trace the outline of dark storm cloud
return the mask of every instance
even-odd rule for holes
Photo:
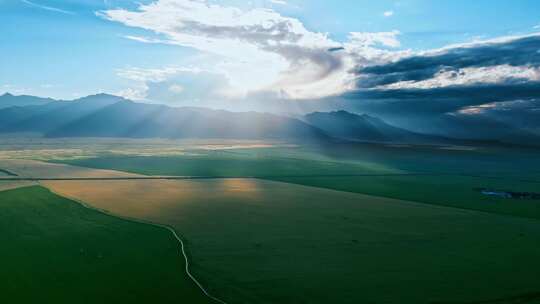
[[[364,90],[357,90],[344,96],[350,101],[355,100],[362,101],[363,105],[381,111],[393,113],[428,114],[435,114],[453,112],[465,107],[485,104],[495,102],[528,99],[540,99],[540,82],[528,82],[526,83],[514,83],[458,86],[444,87],[440,88],[424,89]]]
[[[421,98],[414,98],[415,95],[399,96],[407,98],[396,98],[396,96],[384,96],[386,99],[379,99],[374,96],[360,95],[350,96],[342,103],[349,110],[359,113],[368,113],[382,118],[392,124],[422,133],[426,133],[458,138],[497,140],[522,143],[531,141],[535,134],[540,137],[540,97],[533,98],[506,100],[509,95],[500,87],[496,87],[491,97],[499,93],[503,93],[496,98],[490,99],[481,98],[481,93],[471,87],[469,91],[454,91],[444,97],[433,94],[436,98],[428,98],[426,94]],[[467,93],[480,96],[479,98],[466,98]],[[487,92],[494,87],[483,87],[480,91]]]
[[[540,83],[534,73],[539,73],[535,68],[540,67],[540,35],[530,35],[525,37],[472,44],[426,53],[413,55],[390,63],[365,67],[357,70],[357,89],[344,95],[344,105],[352,110],[376,115],[401,126],[420,131],[458,137],[504,138],[512,137],[516,134],[540,134]],[[498,66],[509,66],[531,72],[525,76],[521,74],[512,75],[504,69],[497,69]],[[477,69],[472,79],[466,68]],[[406,85],[396,84],[406,81]],[[416,83],[422,81],[432,81],[433,82]],[[440,77],[443,72],[446,77]]]
[[[429,100],[435,102],[439,100],[463,100],[467,103],[471,104],[479,104],[487,102],[502,101],[527,98],[540,98],[540,82],[529,82],[513,83],[490,84],[481,84],[461,86],[453,86],[424,89],[403,89],[381,90],[356,90],[345,95],[345,97],[355,99],[417,100]]]
[[[498,121],[518,126],[520,128],[536,133],[540,133],[540,99],[532,99],[528,100],[518,100],[503,102],[499,102],[473,107],[465,108],[460,111],[463,113],[477,113],[473,116],[481,116],[490,117]]]
[[[426,80],[434,77],[438,73],[442,71],[457,71],[463,68],[477,68],[501,65],[520,66],[529,66],[536,67],[540,66],[540,35],[534,35],[501,42],[481,43],[448,49],[434,54],[419,55],[408,57],[392,63],[380,65],[365,67],[357,71],[358,74],[363,76],[357,85],[362,88],[372,87],[390,84],[402,81],[417,81]]]

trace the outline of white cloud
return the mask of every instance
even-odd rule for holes
[[[226,78],[221,74],[197,68],[185,67],[167,67],[163,68],[150,69],[134,68],[127,68],[118,70],[117,75],[125,79],[129,80],[131,86],[116,93],[119,95],[129,99],[153,102],[163,102],[184,105],[201,105],[203,103],[211,101],[219,96],[227,96],[230,86]]]
[[[70,11],[64,10],[59,8],[47,6],[35,3],[28,0],[22,0],[20,1],[30,6],[45,10],[59,13],[71,15],[75,15],[75,13]]]
[[[125,78],[131,80],[142,82],[160,82],[165,80],[169,78],[182,72],[195,73],[199,73],[203,71],[197,68],[179,67],[167,67],[165,68],[148,69],[138,68],[130,68],[120,69],[116,72],[120,77]]]
[[[299,45],[312,48],[337,44],[327,38],[326,34],[309,32],[297,19],[285,17],[274,11],[269,9],[258,8],[244,11],[237,8],[210,4],[205,1],[187,0],[160,0],[147,5],[141,5],[137,11],[130,11],[122,9],[104,11],[99,14],[110,20],[120,22],[129,26],[147,29],[163,35],[169,38],[169,42],[231,57],[246,57],[246,55],[261,55],[260,51],[277,52],[282,45]]]
[[[398,31],[375,33],[351,33],[349,42],[344,43],[333,40],[327,34],[308,30],[300,20],[282,15],[274,10],[266,8],[256,8],[244,10],[234,7],[221,5],[205,0],[157,0],[149,4],[141,4],[136,10],[116,9],[97,12],[99,16],[132,27],[145,29],[152,33],[147,37],[130,35],[125,37],[142,43],[161,43],[193,48],[212,56],[215,63],[211,67],[201,61],[201,65],[209,72],[222,75],[227,79],[228,89],[221,91],[228,97],[234,96],[236,98],[258,92],[275,91],[280,96],[295,99],[311,99],[340,94],[352,88],[356,75],[352,71],[360,65],[383,62],[403,56],[403,52],[393,52],[379,48],[399,48]],[[157,70],[152,73],[145,72],[144,76],[135,69],[131,69],[128,76],[123,72],[119,72],[123,77],[142,82],[141,77],[157,77],[163,81],[176,73],[175,68]],[[156,79],[146,79],[147,83]]]
[[[269,0],[271,3],[281,5],[287,5],[287,2],[283,0]]]
[[[513,101],[492,102],[479,105],[465,107],[457,111],[457,113],[468,115],[475,115],[482,114],[491,110],[510,110],[524,107],[529,108],[530,106],[530,101],[526,100],[511,100]],[[529,110],[534,110],[533,108]]]
[[[131,100],[145,100],[146,96],[146,92],[147,88],[126,88],[121,90],[114,93],[114,95],[120,96]]]
[[[185,90],[184,87],[178,84],[172,84],[174,85],[169,86],[169,91],[174,92],[172,93],[177,93],[177,94],[181,93]]]
[[[135,36],[129,35],[127,35],[122,37],[139,42],[146,43],[166,44],[175,44],[175,42],[173,41],[166,40],[160,39],[156,39],[145,37]]]
[[[482,46],[487,46],[496,44],[500,44],[510,42],[519,39],[533,37],[540,37],[540,32],[535,32],[537,33],[533,33],[522,35],[513,35],[498,37],[490,39],[480,39],[483,37],[479,35],[479,38],[472,41],[463,43],[459,43],[447,45],[441,48],[423,51],[418,52],[417,55],[426,56],[431,56],[443,54],[453,49],[460,48],[474,48]]]
[[[182,72],[197,72],[193,69],[180,67],[166,67],[168,68],[156,69],[128,68],[117,70],[117,75],[132,82],[132,87],[121,90],[114,94],[133,100],[146,100],[149,87],[148,84],[151,83],[162,82]]]
[[[429,89],[446,87],[451,86],[458,86],[482,84],[490,84],[511,82],[518,81],[540,81],[540,68],[536,67],[522,66],[514,66],[506,65],[500,65],[484,67],[465,68],[454,70],[441,71],[432,78],[421,81],[404,81],[378,87],[380,89]]]
[[[213,70],[226,76],[235,94],[246,94],[252,91],[273,90],[286,93],[288,97],[301,99],[320,97],[341,93],[348,89],[353,76],[348,71],[354,67],[357,54],[352,55],[347,52],[333,52],[328,50],[343,47],[343,43],[330,39],[327,34],[310,31],[297,19],[283,16],[272,9],[262,8],[243,10],[235,7],[225,6],[202,0],[159,0],[146,5],[140,5],[138,9],[133,11],[122,9],[109,10],[97,13],[102,17],[133,27],[141,28],[154,32],[158,37],[126,36],[130,39],[146,43],[165,43],[194,48],[206,53],[214,54],[220,61]],[[397,32],[351,34],[358,52],[358,44],[362,44],[362,49],[372,48],[376,46],[398,47]]]
[[[390,11],[387,11],[383,12],[383,16],[386,17],[390,17],[394,15],[394,11],[388,10]]]
[[[396,38],[400,35],[400,31],[393,30],[395,31],[383,32],[350,32],[350,43],[355,44],[361,46],[368,46],[370,47],[380,45],[382,46],[396,48],[401,46],[400,41]]]
[[[27,88],[12,84],[2,84],[4,85],[0,86],[0,95],[3,95],[4,93],[8,93],[16,95],[28,94],[29,91],[28,88]]]

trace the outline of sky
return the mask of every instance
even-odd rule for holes
[[[25,94],[64,99],[73,99],[102,92],[119,95],[138,101],[183,106],[203,106],[228,109],[285,112],[337,109],[373,113],[403,125],[415,117],[465,119],[496,115],[498,122],[540,112],[538,102],[540,74],[540,2],[535,0],[508,1],[484,0],[471,1],[393,0],[370,1],[348,0],[259,0],[255,1],[215,0],[0,0],[0,36],[0,93]],[[433,119],[423,119],[424,124],[434,124]],[[415,120],[414,128],[423,128]],[[437,121],[442,129],[445,122]]]

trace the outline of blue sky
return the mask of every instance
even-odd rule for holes
[[[202,100],[224,98],[235,99],[248,97],[266,99],[277,94],[280,98],[313,99],[346,92],[350,88],[344,84],[351,79],[340,74],[346,69],[341,64],[356,59],[354,52],[366,52],[361,64],[379,64],[385,60],[394,60],[408,55],[402,52],[415,53],[454,44],[500,37],[526,35],[540,30],[540,1],[432,1],[428,0],[354,1],[298,0],[278,1],[208,1],[217,7],[215,12],[233,7],[245,12],[265,8],[271,10],[273,16],[260,18],[298,21],[307,31],[299,34],[310,38],[294,47],[301,55],[270,45],[249,33],[230,28],[216,36],[208,26],[196,29],[195,35],[187,25],[181,33],[160,32],[161,21],[154,16],[138,16],[135,26],[125,19],[127,14],[140,11],[140,5],[148,5],[165,1],[89,0],[0,0],[1,37],[0,50],[0,92],[9,91],[18,94],[32,94],[67,99],[102,92],[125,95],[129,97],[182,104],[182,99],[189,99],[189,104],[196,104]],[[195,36],[206,35],[226,44],[235,40],[235,32],[244,41],[225,52],[204,46],[189,47],[186,39],[170,35],[190,33]],[[347,55],[321,62],[308,56],[329,56],[325,53],[315,54],[318,50],[349,43],[351,32],[359,32],[363,46],[346,45]],[[201,24],[209,20],[205,10],[199,10],[196,22]],[[297,79],[305,78],[304,82],[291,85],[291,79],[283,75],[292,75]],[[338,72],[324,70],[334,63],[342,68]],[[328,33],[327,39],[321,43],[319,33]],[[365,33],[395,33],[386,35],[370,36]],[[318,68],[322,70],[316,75],[308,74]],[[106,11],[118,12],[114,16]]]

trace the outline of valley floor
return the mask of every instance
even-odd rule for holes
[[[0,189],[24,188],[0,192],[0,207],[6,220],[0,234],[6,244],[11,243],[3,258],[8,270],[1,280],[13,282],[7,299],[16,299],[18,288],[32,289],[61,303],[63,299],[58,291],[69,285],[75,295],[87,292],[114,301],[125,294],[134,295],[144,304],[155,291],[161,294],[150,302],[167,303],[180,297],[190,303],[203,303],[210,300],[189,280],[173,236],[164,229],[111,217],[131,218],[172,227],[185,243],[193,274],[209,292],[228,303],[536,303],[540,300],[539,270],[540,207],[537,201],[484,197],[473,188],[479,186],[525,191],[538,190],[536,158],[527,159],[530,169],[519,174],[502,158],[470,151],[431,152],[412,161],[408,154],[421,155],[427,152],[405,150],[398,159],[373,159],[363,150],[354,150],[353,156],[337,156],[306,149],[261,146],[228,150],[184,149],[181,155],[155,156],[125,155],[89,155],[85,157],[54,159],[54,163],[9,157],[0,160],[0,167],[28,181],[8,181],[12,176],[0,176]],[[86,243],[98,260],[79,258],[70,248],[83,248]],[[114,285],[118,293],[109,297],[108,279],[134,285]],[[74,278],[72,272],[87,273],[89,267],[96,267],[85,280]],[[107,215],[83,208],[69,199],[83,202],[92,208],[103,210]],[[46,272],[52,274],[49,284],[39,284]],[[26,187],[37,183],[68,199],[57,196],[40,187]],[[147,283],[158,275],[167,283]],[[176,176],[179,180],[161,180],[159,175]],[[490,163],[498,163],[498,167],[488,170]],[[100,264],[105,255],[108,263]]]
[[[64,196],[84,201],[92,206],[119,215],[171,226],[186,239],[193,262],[194,270],[222,298],[231,303],[460,303],[509,297],[536,291],[538,287],[536,277],[540,268],[538,240],[540,233],[540,222],[444,207],[438,207],[396,200],[252,179],[217,179],[200,181],[79,181],[45,182],[45,186]]]

